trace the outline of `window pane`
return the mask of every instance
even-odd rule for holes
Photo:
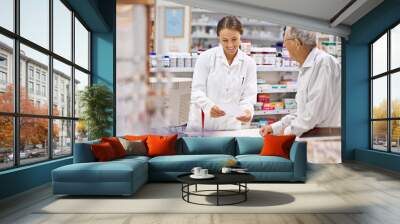
[[[77,117],[79,118],[81,113],[80,100],[80,95],[83,90],[89,85],[89,75],[80,71],[80,70],[75,69],[75,117]]]
[[[13,40],[6,37],[0,34],[0,112],[14,112],[14,83],[13,62]]]
[[[373,92],[372,97],[373,95],[373,114],[372,118],[387,118],[387,77],[385,76],[380,78],[373,80]]]
[[[72,154],[72,121],[70,120],[54,120],[53,123],[53,157],[58,157]]]
[[[88,139],[88,131],[87,127],[86,122],[82,121],[84,120],[80,120],[75,122],[75,143],[87,141]]]
[[[49,98],[48,89],[48,56],[21,44],[20,83],[21,81],[20,98],[20,108],[22,113],[29,114],[34,114],[47,115],[48,113]]]
[[[373,53],[372,60],[373,72],[373,76],[380,74],[387,71],[387,33],[380,38],[373,44],[373,50],[372,55]]]
[[[400,118],[400,88],[399,90],[400,84],[400,72],[396,73],[391,75],[391,116],[394,117]]]
[[[372,134],[373,144],[373,149],[385,151],[387,151],[387,121],[373,121],[372,124],[372,128],[373,136]]]
[[[86,69],[89,69],[89,54],[88,50],[89,46],[89,34],[85,27],[83,26],[77,18],[75,18],[75,63]]]
[[[391,30],[391,69],[394,69],[400,67],[400,25],[397,25],[396,27]]]
[[[14,11],[13,7],[14,1],[12,0],[1,0],[0,3],[0,26],[7,29],[11,31],[14,31],[13,24]]]
[[[393,120],[395,121],[391,121],[391,151],[393,152],[400,153],[400,120]]]
[[[38,118],[33,118],[21,117],[20,120],[20,163],[25,164],[37,162],[43,160],[49,159],[48,148],[48,119]]]
[[[70,10],[59,0],[53,0],[53,18],[54,16],[53,25],[53,51],[58,54],[70,60],[71,60],[71,50],[72,46],[71,42],[72,34],[72,27],[71,20],[72,14]]]
[[[22,36],[31,41],[43,47],[48,49],[49,43],[49,0],[34,0],[36,1],[28,0],[20,0],[20,32]]]
[[[7,168],[12,167],[14,163],[13,148],[13,118],[9,116],[0,116],[0,166],[0,170],[3,169]]]
[[[53,115],[67,117],[72,117],[72,78],[71,71],[72,73],[71,67],[57,60],[53,60]]]

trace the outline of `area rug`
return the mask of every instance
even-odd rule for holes
[[[279,183],[267,184],[263,183],[257,184],[248,184],[249,189],[247,201],[236,205],[216,206],[198,205],[188,203],[182,200],[181,189],[181,185],[176,183],[152,183],[144,185],[135,195],[129,197],[77,197],[68,196],[56,197],[55,200],[38,209],[35,213],[76,214],[97,214],[154,213],[360,213],[360,209],[359,205],[347,202],[333,193],[316,184],[285,184]],[[198,203],[212,204],[216,202],[215,197],[214,193],[209,193],[214,195],[205,197],[199,196],[192,196],[190,199]],[[216,189],[214,185],[201,185],[197,190],[209,190]],[[222,203],[228,203],[241,198],[231,197],[223,197]],[[223,188],[229,190],[234,186]]]

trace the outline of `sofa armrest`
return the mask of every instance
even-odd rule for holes
[[[101,142],[99,141],[90,141],[92,142],[76,143],[74,144],[73,163],[78,163],[95,162],[96,160],[91,150],[91,145],[94,144]]]
[[[295,181],[305,181],[306,179],[307,165],[307,142],[301,142],[297,141],[295,142],[294,142],[291,148],[290,155],[290,159],[293,163],[294,168],[293,173],[293,177]]]

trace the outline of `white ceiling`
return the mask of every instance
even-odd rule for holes
[[[338,12],[350,2],[350,0],[253,0],[249,1],[237,0],[225,0],[227,1],[245,4],[257,7],[267,8],[276,10],[286,12],[293,14],[327,20],[328,21]]]
[[[248,1],[240,0],[169,0],[174,2],[201,8],[218,12],[242,16],[266,21],[282,25],[288,25],[310,30],[333,34],[338,36],[347,37],[351,31],[350,27],[363,16],[380,4],[384,0],[246,0]],[[352,4],[336,18],[335,16],[345,7],[350,3]]]

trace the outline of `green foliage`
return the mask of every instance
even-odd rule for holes
[[[104,85],[99,84],[95,84],[90,87],[86,87],[80,94],[80,101],[79,105],[82,109],[82,118],[85,122],[87,126],[89,134],[89,139],[91,140],[111,135],[106,131],[112,126],[113,102],[113,96],[111,91]]]

